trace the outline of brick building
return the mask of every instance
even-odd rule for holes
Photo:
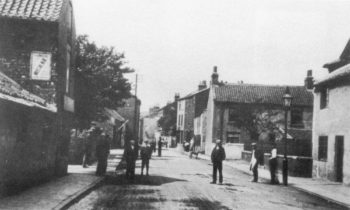
[[[29,99],[14,92],[13,97],[28,100],[32,98],[40,98],[41,104],[40,110],[35,106],[20,107],[12,112],[14,118],[23,118],[20,125],[14,124],[1,124],[3,131],[0,137],[8,140],[1,145],[11,150],[13,154],[5,158],[7,165],[17,159],[16,155],[21,156],[22,162],[16,162],[16,166],[21,167],[21,170],[8,165],[12,169],[7,170],[3,185],[7,183],[13,183],[20,187],[32,184],[43,179],[58,175],[65,175],[67,171],[68,155],[69,133],[73,119],[74,105],[74,53],[75,31],[72,3],[68,0],[46,0],[40,1],[10,0],[4,1],[0,0],[0,71],[12,81],[13,86],[20,85],[19,90],[27,89],[30,93]],[[6,136],[12,130],[21,134],[19,135],[14,134],[11,138]],[[50,112],[55,112],[48,114],[43,107],[54,107]],[[44,123],[48,129],[40,132],[40,128]],[[23,151],[24,146],[31,149],[28,151]],[[8,94],[5,88],[3,94]],[[31,153],[38,154],[31,157]]]
[[[206,141],[205,152],[210,154],[211,150],[214,145],[216,139],[221,139],[225,145],[228,158],[241,159],[241,152],[245,149],[250,149],[250,144],[259,140],[266,140],[268,130],[259,130],[254,137],[251,130],[243,124],[239,124],[237,119],[243,112],[247,117],[253,113],[257,113],[257,117],[268,117],[269,121],[273,123],[274,130],[283,135],[284,129],[284,114],[283,101],[282,97],[287,87],[283,86],[248,84],[239,83],[233,84],[223,83],[219,83],[217,73],[215,69],[212,78],[207,109]],[[311,156],[311,138],[313,99],[312,91],[303,86],[290,86],[291,95],[294,97],[292,104],[292,108],[288,115],[288,155],[296,155]],[[283,149],[284,141],[277,136],[278,153],[283,153]]]

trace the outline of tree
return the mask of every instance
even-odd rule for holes
[[[158,126],[161,127],[165,135],[175,135],[176,131],[176,119],[177,115],[176,110],[176,103],[171,103],[173,104],[168,104],[163,110],[163,115],[158,121]]]
[[[123,105],[121,100],[131,96],[131,86],[128,80],[124,76],[124,74],[135,72],[134,70],[126,66],[126,63],[124,54],[116,52],[113,47],[98,47],[94,42],[90,42],[87,35],[81,35],[77,37],[76,46],[77,57],[76,58],[76,109],[77,115],[80,125],[86,125],[92,120],[98,119],[102,117],[102,109],[105,107],[114,108]]]

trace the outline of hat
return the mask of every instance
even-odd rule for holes
[[[257,144],[255,143],[251,143],[251,146],[255,146]]]
[[[221,143],[221,141],[222,140],[218,139],[216,141],[217,144]]]

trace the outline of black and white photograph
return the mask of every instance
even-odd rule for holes
[[[350,1],[345,0],[92,0],[0,0],[0,210],[281,210],[345,210],[350,208]]]

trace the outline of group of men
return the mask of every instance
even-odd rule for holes
[[[95,154],[97,161],[96,175],[101,176],[103,176],[106,172],[107,166],[108,156],[110,152],[110,140],[108,135],[104,132],[102,128],[98,127],[94,124],[88,131],[87,137],[86,137],[84,145],[84,153],[82,166],[87,169],[92,153],[92,148],[94,144],[94,141],[96,145],[95,150]]]
[[[139,149],[140,147],[141,165],[141,176],[143,176],[144,168],[146,168],[146,176],[149,176],[149,162],[151,158],[153,150],[154,152],[155,150],[155,144],[150,145],[148,141],[149,140],[144,140],[143,145],[136,145],[135,141],[134,140],[130,140],[129,144],[126,146],[124,152],[123,157],[126,162],[126,175],[127,179],[132,180],[134,179],[135,175],[135,171],[136,163],[139,153]],[[163,139],[159,138],[158,145],[158,154],[159,158],[161,156],[162,148],[162,140]]]
[[[222,147],[221,140],[217,140],[215,146],[212,151],[211,155],[211,159],[213,166],[213,180],[210,184],[216,184],[217,182],[217,172],[219,172],[219,184],[221,185],[223,182],[222,167],[222,163],[226,158],[225,149]],[[261,155],[263,154],[259,149],[258,151],[257,147],[256,143],[252,143],[252,156],[250,164],[250,169],[253,173],[253,177],[252,182],[257,182],[258,180],[258,166],[263,158]],[[278,178],[276,174],[277,170],[277,153],[276,144],[274,141],[272,144],[271,156],[269,159],[269,164],[271,179],[271,184],[279,184],[279,182]]]

